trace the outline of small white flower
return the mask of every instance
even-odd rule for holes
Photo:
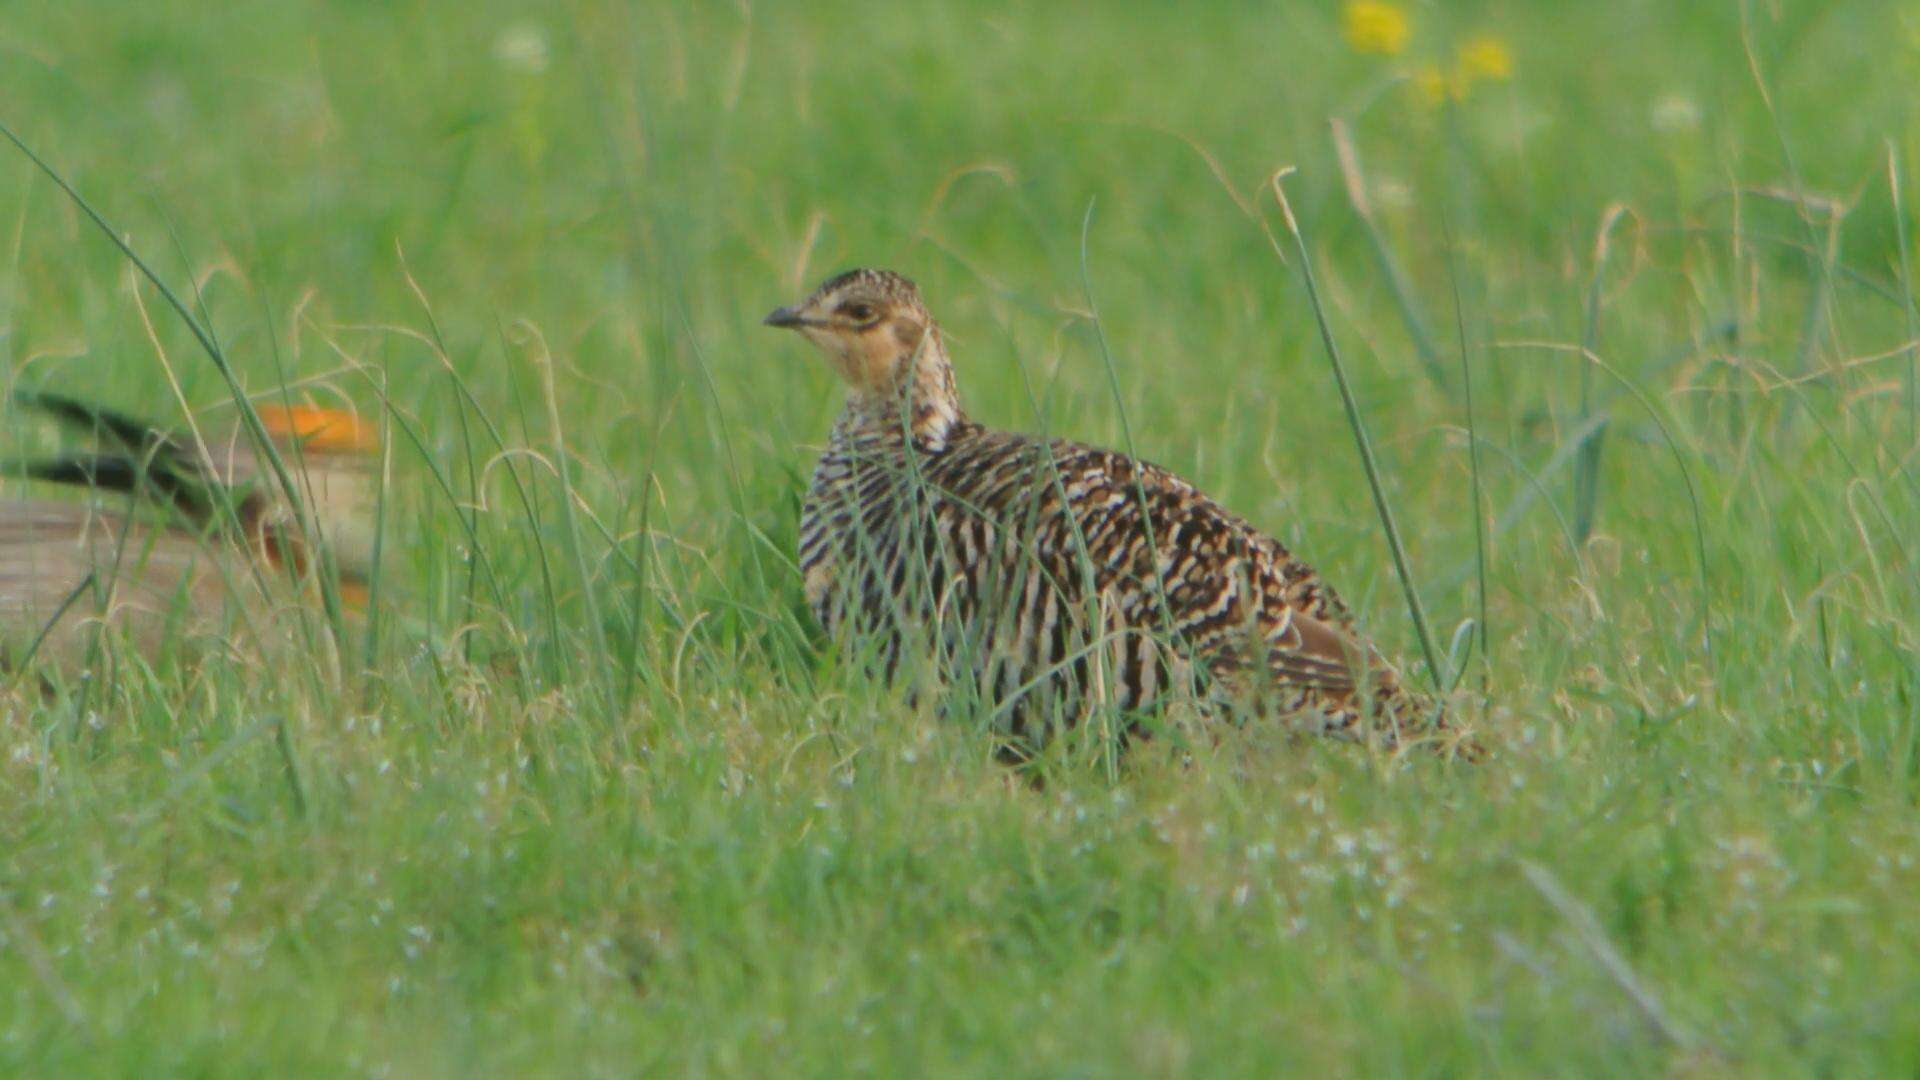
[[[543,74],[547,69],[550,61],[550,49],[546,33],[539,25],[529,22],[517,23],[502,30],[494,41],[494,54],[497,61],[510,70],[531,75]]]
[[[1374,179],[1372,195],[1376,203],[1383,208],[1395,211],[1404,210],[1412,206],[1414,201],[1414,190],[1410,184],[1398,178],[1383,176]]]
[[[1701,111],[1699,105],[1691,98],[1683,94],[1671,93],[1661,98],[1652,106],[1651,123],[1654,129],[1665,134],[1683,134],[1697,130],[1701,122]]]

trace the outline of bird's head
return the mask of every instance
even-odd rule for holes
[[[796,330],[827,355],[843,378],[856,392],[882,399],[897,395],[915,357],[939,348],[938,333],[913,281],[889,270],[857,269],[832,277],[799,303],[777,309],[763,319],[765,325]]]

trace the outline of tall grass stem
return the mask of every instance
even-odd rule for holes
[[[1360,456],[1377,513],[1381,521],[1429,673],[1429,677],[1436,689],[1444,689],[1445,677],[1427,617],[1394,516],[1382,484],[1377,461],[1319,293],[1310,253],[1301,227],[1286,195],[1283,180],[1294,171],[1290,166],[1274,174],[1269,180],[1300,261],[1300,271],[1341,399]]]

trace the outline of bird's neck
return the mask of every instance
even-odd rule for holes
[[[915,446],[925,450],[943,449],[952,430],[965,419],[942,335],[937,328],[931,328],[913,353],[901,361],[901,370],[880,386],[852,388],[842,415],[841,429],[853,435],[886,437],[909,436]]]

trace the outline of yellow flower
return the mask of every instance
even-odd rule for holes
[[[1413,75],[1413,85],[1422,98],[1430,104],[1437,104],[1445,98],[1447,90],[1445,78],[1437,65],[1425,65]]]
[[[1343,9],[1343,34],[1349,45],[1358,52],[1385,55],[1396,55],[1404,49],[1410,32],[1409,20],[1401,8],[1384,0],[1348,0]]]
[[[1500,39],[1491,35],[1481,35],[1469,40],[1460,50],[1458,60],[1461,71],[1466,80],[1505,81],[1511,77],[1513,70],[1512,54],[1506,44]]]
[[[1429,64],[1415,72],[1412,79],[1414,88],[1427,104],[1436,106],[1450,98],[1457,101],[1463,97],[1467,88],[1466,81],[1456,75],[1451,78],[1437,65]]]
[[[1469,40],[1455,53],[1452,63],[1443,68],[1437,64],[1428,64],[1415,71],[1411,78],[1413,88],[1428,105],[1436,106],[1446,101],[1463,101],[1469,94],[1474,84],[1481,81],[1505,81],[1511,77],[1513,68],[1512,54],[1502,40],[1489,35],[1482,35]]]

